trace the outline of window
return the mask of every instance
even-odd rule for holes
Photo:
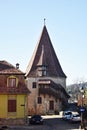
[[[42,66],[42,76],[46,76],[47,74],[47,70],[46,66]]]
[[[12,75],[8,77],[7,80],[7,87],[17,87],[18,85],[19,80],[16,76]]]
[[[42,104],[42,98],[40,97],[38,97],[38,104]]]
[[[8,86],[11,87],[15,87],[16,85],[16,78],[9,78],[8,81]]]
[[[38,69],[38,76],[46,76],[47,74],[47,67],[43,65],[41,66],[39,66]]]
[[[36,88],[36,82],[33,82],[33,84],[32,88]]]
[[[8,112],[16,112],[16,100],[15,99],[11,100],[9,98],[8,103]]]

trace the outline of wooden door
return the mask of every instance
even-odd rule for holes
[[[49,103],[49,110],[54,110],[54,101],[51,100]]]

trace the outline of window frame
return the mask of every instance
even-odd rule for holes
[[[13,87],[17,86],[16,85],[16,78],[9,78],[8,81],[8,86]]]
[[[7,79],[7,87],[17,87],[18,83],[18,78],[15,76],[9,76]],[[14,81],[11,81],[12,80]]]
[[[32,88],[35,89],[37,86],[36,82],[33,82],[32,84]]]

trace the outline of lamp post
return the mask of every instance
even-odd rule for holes
[[[80,90],[81,94],[81,110],[80,108],[81,114],[81,129],[85,128],[84,127],[83,117],[84,107],[82,106],[84,106],[83,102],[84,96],[84,88],[82,86]]]

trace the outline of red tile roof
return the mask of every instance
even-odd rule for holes
[[[24,83],[20,81],[19,80],[18,86],[12,87],[6,85],[8,84],[3,84],[5,85],[0,84],[0,94],[26,94],[30,93],[30,92],[25,84],[26,83]],[[15,67],[11,64],[6,61],[0,61],[0,75],[4,76],[2,75],[6,76],[4,75],[21,75],[19,76],[23,75],[24,77],[24,73]]]
[[[62,77],[66,78],[66,76],[63,71],[60,64],[55,52],[54,48],[53,47],[48,33],[45,25],[44,25],[41,35],[39,42],[38,42],[32,57],[30,63],[29,63],[27,68],[26,71],[26,76],[33,77],[35,77],[37,74],[37,67],[43,65],[44,67],[44,64],[47,68],[47,76],[53,77],[52,76],[58,77]]]
[[[11,64],[4,60],[2,61],[0,61],[0,74],[23,74],[23,72],[18,69]]]
[[[29,94],[30,92],[26,86],[22,86],[18,87],[20,86],[16,87],[12,87],[2,86],[4,87],[0,86],[0,94]]]

